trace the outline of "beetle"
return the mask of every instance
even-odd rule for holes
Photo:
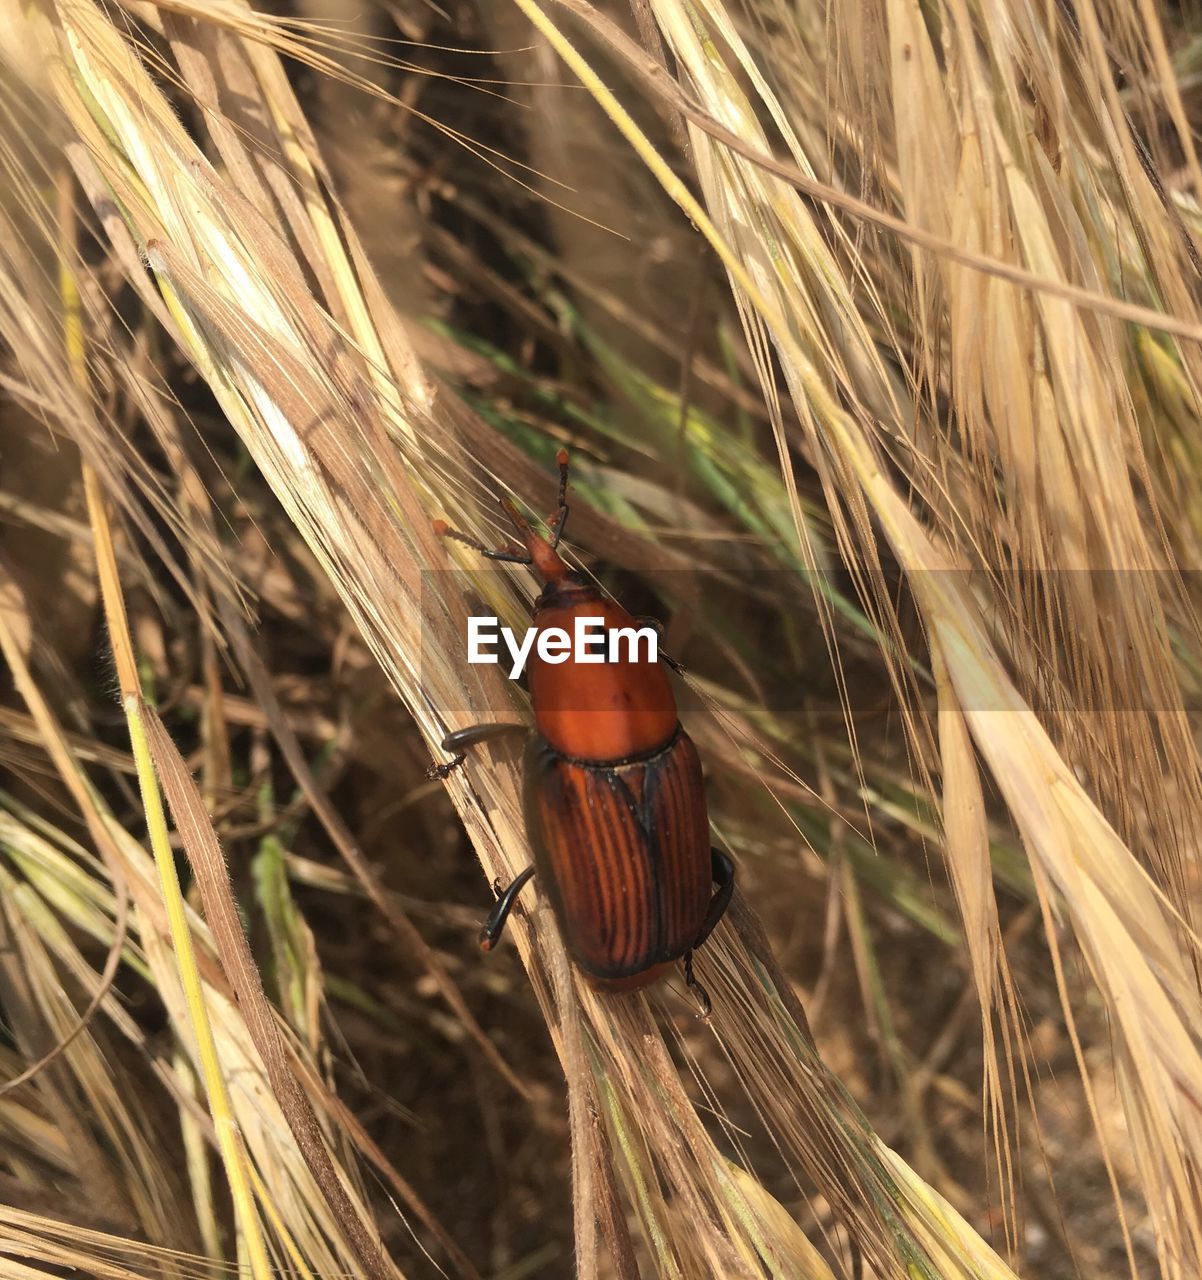
[[[470,746],[508,734],[528,734],[524,765],[524,811],[534,862],[506,887],[494,883],[497,900],[480,933],[480,946],[488,952],[497,944],[519,893],[535,874],[550,901],[569,954],[594,986],[607,991],[636,991],[662,978],[678,960],[683,962],[686,981],[707,1014],[710,1000],[693,976],[692,955],[720,921],[732,898],[735,872],[731,858],[711,846],[702,771],[696,748],[680,723],[674,693],[662,662],[636,661],[632,646],[599,662],[580,663],[572,652],[560,663],[545,662],[535,642],[530,654],[527,678],[535,724],[478,724],[450,732],[440,745],[455,758],[430,769],[431,778],[445,778],[463,763]],[[560,449],[558,510],[547,522],[550,537],[539,534],[506,497],[501,503],[525,544],[495,550],[437,520],[434,532],[468,545],[488,559],[532,566],[545,583],[532,611],[535,629],[559,627],[572,634],[575,618],[602,618],[607,628],[638,626],[634,617],[565,564],[557,551],[567,519],[568,454]]]

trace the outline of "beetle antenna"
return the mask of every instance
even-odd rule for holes
[[[485,557],[493,560],[528,565],[532,563],[531,555],[510,543],[499,549],[491,549],[478,539],[450,528],[445,520],[437,519],[433,522],[433,531],[437,536],[451,538],[475,550]]]
[[[568,483],[569,457],[567,449],[561,448],[556,454],[556,462],[559,469],[559,486],[556,512],[547,522],[552,535],[550,542],[552,549],[557,549],[569,514],[569,507],[566,500]]]

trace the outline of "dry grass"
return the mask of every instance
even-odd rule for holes
[[[817,1276],[1197,1275],[1202,1263],[1199,962],[1193,917],[1202,794],[1191,716],[1201,654],[1191,578],[1199,541],[1197,160],[1192,139],[1194,16],[1117,5],[785,5],[776,0],[641,0],[636,4],[399,5],[331,24],[222,4],[0,3],[0,425],[15,475],[0,496],[0,641],[12,678],[0,743],[12,780],[0,794],[0,1185],[5,1275],[99,1275]],[[716,1012],[697,1025],[676,982],[645,997],[602,998],[581,982],[538,895],[512,923],[521,965],[474,958],[470,938],[490,881],[526,866],[516,758],[498,745],[446,783],[457,824],[421,772],[448,727],[527,714],[499,674],[464,664],[465,618],[481,601],[515,621],[532,583],[433,537],[432,515],[492,538],[497,490],[549,506],[551,455],[566,441],[575,455],[574,557],[627,599],[670,613],[669,644],[689,665],[686,718],[708,761],[716,835],[738,855],[743,893],[697,964]]]

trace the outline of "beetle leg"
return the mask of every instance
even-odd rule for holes
[[[535,874],[535,868],[531,865],[513,879],[509,886],[502,891],[499,888],[499,882],[494,881],[494,891],[499,893],[498,899],[482,927],[479,936],[480,948],[485,951],[490,951],[495,947],[501,936],[510,913],[521,890]]]
[[[432,765],[427,768],[425,775],[427,779],[431,781],[444,780],[466,761],[466,753],[456,753],[452,760]]]
[[[493,722],[469,726],[448,733],[442,741],[441,746],[444,751],[452,753],[454,757],[451,761],[430,766],[427,770],[427,777],[432,780],[445,779],[466,760],[466,749],[484,741],[517,733],[529,734],[529,727],[525,724],[505,722]]]
[[[694,948],[699,947],[705,941],[724,915],[732,898],[735,880],[735,869],[732,861],[727,854],[715,848],[711,852],[712,880],[718,887],[712,897],[704,920],[698,935],[693,944]]]
[[[712,1003],[706,989],[695,977],[693,966],[693,952],[691,948],[683,956],[684,973],[686,985],[693,993],[699,1005],[700,1015],[703,1020],[708,1021],[712,1012]]]
[[[499,549],[492,549],[479,540],[471,536],[450,528],[444,520],[437,520],[432,523],[437,536],[453,539],[477,551],[486,558],[504,562],[528,565],[532,563],[530,554],[511,543]]]
[[[636,625],[640,627],[648,627],[655,631],[657,638],[657,653],[659,658],[676,673],[684,673],[684,666],[662,650],[665,636],[665,628],[662,621],[652,616],[642,615],[635,618]]]

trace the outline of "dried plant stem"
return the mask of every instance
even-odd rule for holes
[[[153,855],[158,873],[180,982],[185,996],[201,1074],[241,1236],[255,1280],[270,1280],[272,1270],[250,1181],[247,1158],[233,1113],[195,956],[166,819],[145,728],[145,705],[141,695],[133,649],[102,495],[93,470],[84,463],[84,480],[96,552],[101,591]]]
[[[247,1159],[235,1121],[198,970],[163,807],[144,727],[142,695],[103,494],[94,470],[84,462],[83,476],[102,598],[152,850],[158,872],[181,985],[184,992],[218,1146],[226,1172],[238,1224],[255,1280],[270,1280],[271,1266],[248,1174]],[[64,340],[70,369],[85,397],[90,393],[78,293],[70,267],[75,254],[64,252],[59,276],[64,308]],[[74,219],[69,177],[64,172],[59,181],[60,226],[68,246],[74,248]]]

